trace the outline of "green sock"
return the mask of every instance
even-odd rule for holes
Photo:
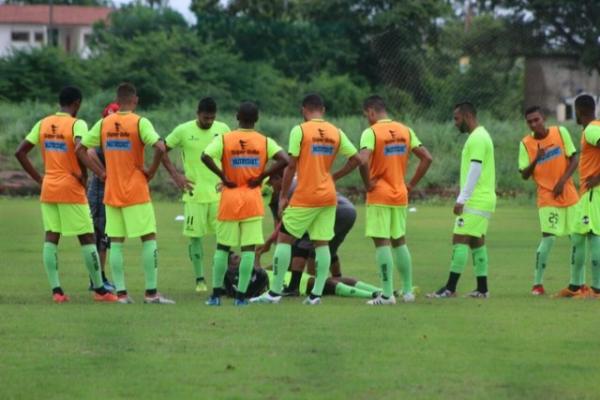
[[[600,289],[600,236],[592,234],[589,237],[591,258],[592,270],[592,287],[595,289]]]
[[[82,245],[81,249],[84,260],[86,266],[94,288],[99,288],[103,286],[103,283],[101,273],[100,262],[97,250],[96,245],[92,244]]]
[[[394,262],[399,272],[402,279],[403,284],[402,288],[403,293],[411,293],[413,285],[412,278],[412,262],[410,253],[406,244],[396,247],[392,247],[392,251],[394,258]]]
[[[473,265],[476,277],[482,277],[488,275],[488,257],[487,248],[485,245],[478,248],[472,250]]]
[[[255,252],[251,251],[243,251],[241,254],[241,259],[239,267],[238,290],[241,293],[246,293],[251,277],[255,259]]]
[[[44,242],[43,249],[43,262],[48,278],[49,283],[52,289],[56,288],[61,286],[58,274],[57,245],[53,243],[49,242]]]
[[[375,292],[383,292],[383,289],[379,287],[360,281],[357,281],[354,286],[355,288],[367,291],[372,293]]]
[[[382,284],[383,288],[383,295],[389,299],[393,294],[393,260],[391,248],[388,244],[388,246],[382,246],[376,247],[376,261],[380,274]]]
[[[536,253],[536,258],[534,280],[534,285],[541,285],[543,282],[543,277],[549,255],[555,241],[555,236],[545,236],[547,237],[542,237]]]
[[[347,297],[366,298],[370,299],[373,298],[372,292],[347,285],[340,282],[335,285],[335,294],[338,296]]]
[[[123,259],[123,243],[115,242],[111,242],[109,257],[109,261],[111,268],[112,272],[112,276],[117,292],[122,291],[126,291],[124,270]]]
[[[189,253],[189,257],[192,263],[196,279],[204,278],[203,259],[203,255],[202,238],[192,237],[194,238],[190,238],[190,242],[188,248]]]
[[[571,254],[570,281],[570,285],[580,286],[585,283],[585,271],[586,249],[586,236],[579,234],[572,234],[570,238],[572,247]]]
[[[451,266],[450,271],[459,274],[463,273],[467,263],[468,258],[469,246],[465,244],[453,244],[453,250],[451,262]]]
[[[144,270],[145,282],[145,290],[152,290],[157,289],[158,258],[157,244],[156,240],[148,240],[143,242],[142,255],[143,266]]]
[[[224,279],[228,266],[228,261],[229,255],[228,251],[217,249],[214,255],[213,260],[212,282],[212,286],[213,290],[216,288],[222,288],[224,283]]]
[[[291,258],[291,245],[286,243],[278,243],[275,249],[273,259],[273,282],[270,283],[270,291],[278,295],[282,293],[283,289],[283,285],[286,273],[289,267]]]
[[[331,258],[329,246],[325,245],[326,246],[320,246],[315,248],[315,264],[316,273],[315,282],[311,294],[317,296],[321,296],[327,279],[329,275],[329,271],[331,262]]]

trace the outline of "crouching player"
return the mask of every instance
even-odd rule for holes
[[[221,196],[217,218],[216,234],[217,248],[214,256],[212,280],[213,292],[205,304],[215,306],[221,305],[220,297],[224,294],[223,281],[228,265],[229,252],[232,246],[241,246],[241,257],[238,288],[234,305],[247,305],[246,292],[254,264],[256,246],[263,243],[262,223],[264,211],[261,189],[261,182],[273,173],[282,169],[288,164],[288,157],[274,141],[255,131],[254,127],[258,119],[258,107],[253,102],[245,102],[240,105],[237,115],[239,128],[212,141],[202,154],[202,160],[207,167],[221,178],[224,187]],[[267,169],[267,163],[270,158],[276,161]],[[215,161],[221,162],[222,170],[218,167]]]

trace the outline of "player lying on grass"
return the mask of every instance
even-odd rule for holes
[[[100,268],[100,261],[95,243],[94,230],[86,194],[86,170],[78,161],[75,151],[76,145],[87,132],[87,124],[76,117],[82,102],[82,92],[76,87],[65,87],[59,94],[60,111],[37,122],[18,148],[15,155],[25,171],[37,182],[41,185],[40,199],[45,238],[43,249],[43,262],[51,288],[54,302],[61,304],[70,300],[61,287],[59,276],[57,247],[61,236],[78,236],[85,265],[92,282],[95,301],[116,302],[118,298],[104,288]],[[28,153],[38,144],[44,161],[44,176],[39,173],[28,158]]]
[[[545,127],[545,117],[539,107],[533,106],[524,111],[527,124],[531,130],[522,140],[519,147],[519,170],[523,179],[533,178],[537,187],[537,204],[542,237],[536,253],[533,286],[531,291],[533,295],[544,295],[543,278],[550,252],[557,236],[570,235],[572,244],[571,267],[571,286],[582,286],[584,279],[580,274],[584,271],[581,265],[575,264],[584,262],[579,255],[585,255],[585,242],[572,235],[574,231],[578,214],[578,194],[572,179],[572,175],[577,168],[578,160],[577,152],[567,129],[561,126],[555,126]]]
[[[213,292],[205,304],[216,307],[221,304],[220,297],[224,294],[223,281],[228,266],[228,257],[231,247],[241,246],[240,278],[234,305],[247,305],[247,290],[254,264],[256,246],[264,243],[262,228],[264,209],[261,188],[263,180],[272,174],[283,169],[288,163],[289,158],[273,140],[257,132],[254,127],[259,117],[258,106],[251,102],[244,102],[239,107],[237,114],[239,125],[238,129],[215,138],[203,152],[201,161],[222,180],[223,185],[217,218],[216,233],[217,248],[214,256],[213,267]],[[272,158],[275,162],[268,167],[268,163]],[[218,167],[217,162],[221,164],[223,168]]]
[[[350,297],[370,299],[375,298],[380,294],[382,289],[376,287],[365,283],[351,277],[335,278],[330,277],[326,281],[322,295],[335,295],[343,297]],[[258,296],[265,292],[274,278],[272,269],[264,269],[257,264],[253,268],[249,285],[247,291],[247,296]],[[228,296],[234,297],[238,287],[239,265],[240,257],[231,252],[229,259],[229,267],[224,282],[224,287]],[[309,267],[309,272],[300,274],[297,291],[298,295],[309,295],[314,287],[315,281],[314,268],[311,275]],[[285,286],[290,285],[292,278],[292,272],[286,272],[284,282]]]

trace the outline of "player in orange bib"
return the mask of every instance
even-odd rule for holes
[[[371,96],[364,101],[363,110],[370,126],[362,134],[360,146],[363,163],[360,168],[361,174],[366,191],[366,236],[372,238],[376,249],[376,262],[380,273],[383,291],[380,296],[366,303],[372,305],[390,305],[395,303],[393,280],[393,267],[396,266],[403,280],[402,299],[406,302],[413,302],[415,298],[412,281],[412,260],[405,240],[406,224],[406,210],[409,192],[418,183],[428,170],[432,160],[430,153],[421,143],[412,129],[388,118],[385,102],[380,96]],[[405,184],[405,176],[411,152],[420,160],[411,180]]]
[[[77,147],[77,154],[83,162],[99,176],[106,175],[104,202],[106,206],[106,232],[112,242],[109,257],[113,277],[120,303],[125,304],[134,303],[126,290],[123,263],[123,244],[126,237],[140,237],[142,242],[142,257],[145,280],[145,288],[144,303],[174,304],[174,301],[162,296],[157,290],[157,275],[158,269],[155,215],[150,196],[148,183],[155,174],[160,164],[162,156],[166,150],[164,144],[148,119],[141,117],[134,113],[138,103],[138,98],[135,87],[128,83],[122,83],[117,89],[117,101],[120,110],[98,121]],[[87,154],[87,150],[101,145],[105,156],[106,169],[91,160]],[[144,148],[147,145],[154,147],[154,155],[151,166],[146,168],[144,164]]]
[[[57,246],[61,236],[78,236],[86,266],[91,279],[95,301],[115,302],[118,298],[103,287],[100,269],[100,262],[95,242],[90,211],[86,196],[86,171],[78,162],[75,152],[75,147],[83,135],[87,134],[87,124],[82,120],[76,118],[82,99],[81,91],[74,87],[66,87],[59,94],[60,112],[47,117],[38,122],[17,149],[16,156],[27,173],[42,186],[40,197],[45,235],[43,251],[43,260],[55,302],[59,304],[70,300],[61,287],[58,270]],[[43,177],[33,166],[26,155],[38,144],[42,154],[45,173]]]
[[[254,130],[259,114],[257,104],[250,102],[245,102],[240,105],[237,115],[239,125],[238,129],[215,138],[203,152],[202,162],[221,179],[223,186],[217,218],[217,249],[214,256],[213,269],[213,292],[207,301],[206,305],[217,306],[221,304],[221,296],[225,294],[224,279],[227,271],[229,254],[231,247],[241,246],[241,260],[239,270],[239,277],[234,304],[240,306],[248,304],[246,294],[255,262],[255,251],[257,245],[263,244],[262,222],[264,213],[261,185],[264,179],[282,170],[288,163],[289,158],[274,141]],[[266,168],[270,158],[276,161]],[[222,169],[215,163],[220,162]]]
[[[543,276],[551,249],[557,236],[571,235],[572,242],[571,273],[571,285],[582,285],[582,277],[577,273],[582,270],[581,266],[576,264],[584,261],[579,256],[585,254],[585,248],[572,236],[577,216],[577,205],[579,198],[571,176],[577,168],[578,160],[577,152],[567,129],[561,126],[554,126],[546,127],[544,116],[538,106],[532,106],[525,111],[525,118],[531,131],[522,139],[519,149],[519,169],[523,179],[533,178],[537,186],[537,203],[542,234],[542,238],[537,250],[534,277],[534,282],[531,293],[535,295],[543,295],[545,291],[543,284]]]
[[[284,173],[279,203],[280,214],[283,213],[281,230],[278,236],[273,262],[274,276],[269,292],[251,299],[251,303],[278,303],[281,299],[285,276],[290,264],[292,243],[307,232],[315,247],[316,273],[315,284],[309,296],[305,299],[304,304],[311,305],[318,305],[329,273],[331,258],[328,242],[333,239],[337,199],[335,185],[335,181],[348,174],[361,163],[355,147],[341,130],[323,119],[325,108],[323,99],[318,94],[308,94],[302,102],[302,112],[305,122],[293,128],[290,134],[289,145],[290,163]],[[335,173],[329,173],[338,152],[349,158],[347,163]],[[297,186],[291,198],[287,199],[293,176],[297,173]]]

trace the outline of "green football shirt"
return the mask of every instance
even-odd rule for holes
[[[151,122],[147,118],[141,117],[139,122],[140,138],[145,145],[154,145],[161,138],[156,132]],[[103,119],[98,120],[91,129],[82,137],[81,142],[86,148],[99,147],[101,144],[101,132]],[[125,114],[129,112],[119,112],[121,114]]]
[[[80,119],[77,119],[73,127],[73,141],[77,137],[81,139],[88,131],[88,127],[85,121]],[[32,144],[38,145],[40,140],[40,131],[42,119],[36,123],[28,134],[25,139]],[[54,114],[57,116],[66,116],[71,117],[68,113],[58,112]]]
[[[374,150],[375,146],[375,134],[371,126],[370,128],[365,129],[361,135],[360,144],[360,148],[363,149]],[[410,135],[411,150],[422,145],[421,141],[418,138],[412,129],[408,127]],[[377,121],[378,122],[392,122],[391,118]]]
[[[460,189],[462,190],[466,182],[470,166],[471,161],[481,162],[482,166],[482,171],[471,196],[464,206],[483,211],[494,212],[496,203],[495,182],[495,170],[494,149],[492,140],[489,134],[484,127],[480,126],[470,133],[462,151],[460,175]]]
[[[301,127],[298,125],[293,127],[290,133],[288,149],[288,153],[294,157],[298,157],[300,153],[302,140],[302,136],[303,136]],[[342,130],[339,130],[340,136],[340,143],[338,152],[344,156],[350,157],[357,153],[357,151],[355,147]],[[323,121],[319,119],[315,119],[315,121]]]
[[[597,146],[600,142],[600,126],[596,125],[589,124],[585,127],[584,132],[584,136],[587,143],[593,146]]]
[[[205,203],[217,202],[220,198],[216,188],[220,181],[219,177],[210,171],[201,160],[202,153],[212,141],[216,137],[230,131],[229,127],[224,123],[215,120],[209,129],[201,129],[198,125],[196,120],[192,120],[179,125],[165,138],[166,144],[169,148],[180,148],[184,171],[186,178],[193,182],[194,189],[191,193],[185,192],[182,198],[184,202]]]
[[[559,126],[559,131],[561,135],[565,150],[566,156],[570,157],[577,152],[568,129],[562,126]],[[519,157],[518,161],[519,171],[523,170],[530,165],[529,155],[525,146],[521,141],[519,148]],[[533,136],[533,132],[530,134]]]
[[[205,153],[216,161],[220,162],[222,158],[223,152],[224,147],[223,140],[213,140],[207,147],[204,151]],[[271,138],[267,137],[267,156],[269,160],[278,152],[282,150],[280,146]],[[244,129],[238,129],[238,131],[242,131],[255,132],[254,130]]]

